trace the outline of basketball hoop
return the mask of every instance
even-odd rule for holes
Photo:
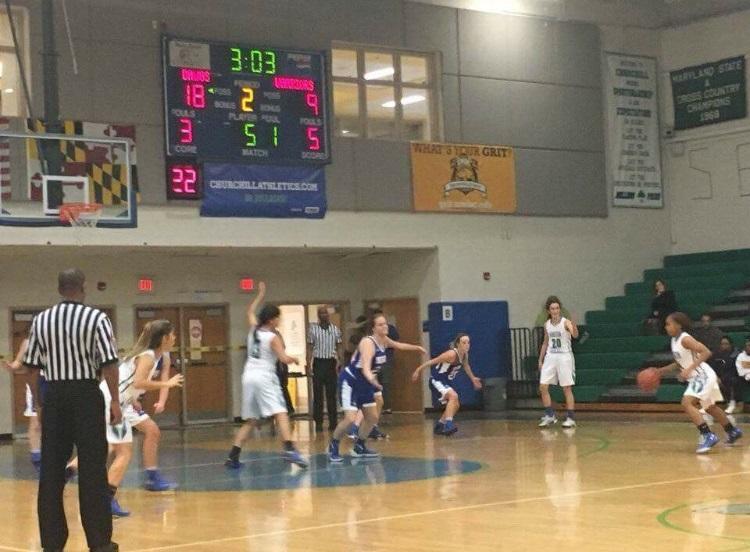
[[[62,222],[70,224],[71,227],[86,228],[91,228],[96,227],[100,218],[102,213],[103,205],[96,203],[67,203],[59,206],[59,217]]]

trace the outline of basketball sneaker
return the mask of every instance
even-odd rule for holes
[[[444,430],[443,434],[447,436],[453,435],[454,434],[458,431],[458,427],[456,425],[453,421],[454,420],[447,420],[444,425]]]
[[[335,440],[331,440],[331,442],[329,443],[327,456],[329,461],[333,463],[339,463],[343,462],[343,458],[339,452],[339,442]]]
[[[707,452],[719,442],[719,438],[713,433],[711,432],[700,436],[699,444],[696,449],[696,454],[702,454]]]
[[[445,427],[444,423],[439,420],[435,423],[433,431],[435,435],[443,435],[444,433]]]
[[[351,455],[356,458],[376,458],[380,456],[379,453],[367,447],[365,441],[360,439],[356,443],[351,452]]]
[[[368,438],[375,440],[383,440],[388,438],[388,435],[380,430],[378,426],[374,426],[368,436]]]
[[[543,415],[538,425],[541,428],[548,427],[557,423],[557,417],[553,415],[554,416]]]
[[[224,464],[226,468],[238,470],[244,466],[244,463],[242,462],[237,458],[237,459],[229,457],[230,458],[227,458]]]
[[[562,422],[561,426],[564,428],[573,428],[577,426],[575,419],[569,417],[565,417],[567,418]]]
[[[296,450],[285,450],[282,455],[284,460],[290,463],[295,464],[302,468],[307,468],[309,465],[308,461]]]
[[[118,501],[115,497],[111,497],[111,512],[113,517],[117,518],[124,517],[128,517],[130,514],[130,512],[123,509],[120,505]]]
[[[146,479],[143,486],[146,490],[154,492],[163,492],[172,490],[176,488],[176,484],[162,477],[161,473],[157,470],[146,470]]]
[[[726,414],[731,414],[735,412],[736,408],[736,401],[734,400],[730,400],[725,411]]]
[[[358,436],[359,428],[356,424],[352,424],[348,430],[347,433],[347,437],[352,440],[356,441],[359,437]]]
[[[733,427],[727,434],[726,444],[731,445],[735,443],[743,436],[743,432],[737,427]]]

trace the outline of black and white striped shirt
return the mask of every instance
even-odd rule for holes
[[[313,358],[325,359],[337,358],[337,345],[342,342],[340,330],[334,325],[329,323],[327,328],[323,328],[320,324],[314,323],[310,325],[308,333],[308,343],[313,346]]]
[[[26,365],[41,369],[44,377],[49,381],[97,379],[99,367],[118,361],[117,348],[111,323],[106,314],[95,308],[71,301],[64,301],[36,315],[31,325],[28,348],[24,360]]]

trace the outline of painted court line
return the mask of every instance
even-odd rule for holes
[[[554,495],[549,495],[476,504],[437,509],[365,519],[351,522],[339,522],[286,530],[282,530],[209,540],[173,545],[139,549],[131,552],[151,552],[233,542],[258,538],[293,534],[326,529],[345,527],[425,516],[493,507],[544,501],[556,499],[570,498],[630,490],[732,477],[750,475],[750,470],[730,473],[637,484]]]

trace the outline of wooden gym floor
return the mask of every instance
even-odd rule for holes
[[[383,460],[327,465],[324,455],[326,437],[310,435],[308,422],[297,422],[295,430],[301,448],[313,458],[309,471],[285,465],[278,457],[278,446],[267,430],[242,451],[246,466],[240,473],[227,472],[222,464],[234,429],[228,426],[163,432],[162,463],[166,475],[181,484],[179,490],[165,495],[140,490],[138,466],[132,466],[119,501],[133,512],[131,517],[115,520],[115,539],[124,551],[295,551],[316,552],[476,550],[679,551],[750,552],[750,431],[745,445],[732,448],[721,445],[705,457],[694,455],[697,431],[682,421],[623,421],[613,414],[606,420],[582,415],[577,430],[537,430],[534,420],[458,419],[460,432],[452,438],[432,437],[431,423],[420,416],[398,416],[386,427],[392,439],[373,445],[384,454]],[[0,551],[39,550],[36,516],[36,487],[24,440],[0,446]],[[86,550],[77,510],[77,485],[69,483],[65,494],[71,534],[66,550]]]

